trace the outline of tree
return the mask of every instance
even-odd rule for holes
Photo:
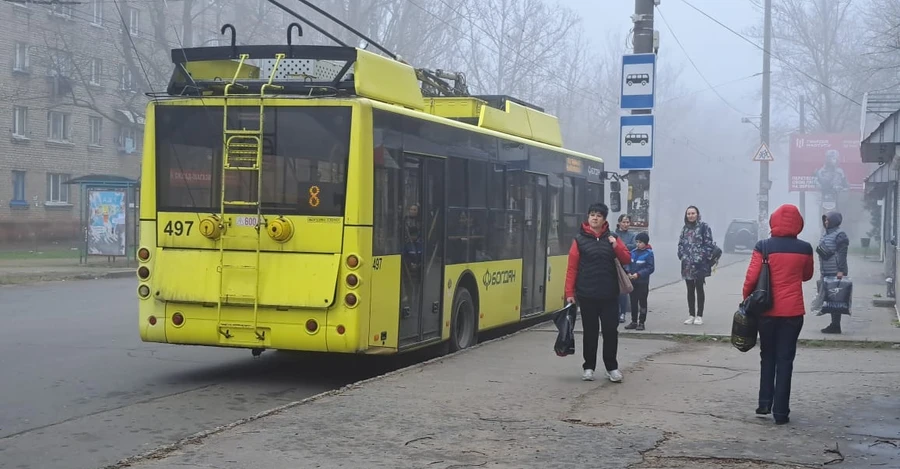
[[[860,20],[851,0],[774,0],[772,8],[773,68],[773,102],[782,103],[792,111],[798,109],[800,96],[806,96],[809,113],[807,127],[825,132],[841,132],[858,125],[859,107],[856,103],[873,79],[858,66],[863,52],[862,45],[857,36],[860,29]],[[755,28],[756,35],[761,39],[760,28]]]

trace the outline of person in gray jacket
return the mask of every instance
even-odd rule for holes
[[[842,278],[848,274],[848,265],[847,260],[849,244],[849,239],[845,232],[840,228],[842,221],[842,214],[836,211],[832,211],[822,216],[825,231],[816,249],[819,259],[819,268],[823,281],[824,289],[824,277],[833,277]],[[831,313],[832,320],[830,325],[820,331],[826,334],[841,334],[841,313]]]

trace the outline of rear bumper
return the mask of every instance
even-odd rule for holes
[[[259,308],[255,322],[253,318],[253,308],[242,306],[224,306],[220,315],[217,306],[147,300],[141,300],[139,327],[142,341],[176,344],[325,352],[354,353],[365,351],[360,345],[360,334],[358,321],[341,321],[337,319],[329,322],[329,317],[349,319],[345,312],[337,308],[326,310],[303,309],[279,310],[273,308]],[[176,325],[172,318],[178,312],[184,319],[180,325]],[[307,322],[314,323],[315,327],[307,327]],[[155,317],[155,324],[151,324],[151,316]]]

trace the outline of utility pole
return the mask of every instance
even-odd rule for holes
[[[635,9],[632,19],[634,24],[633,33],[633,53],[637,54],[644,53],[655,53],[654,12],[654,7],[659,4],[659,0],[635,0]],[[648,228],[650,221],[650,170],[635,170],[628,173],[627,178],[629,185],[626,213],[634,206],[633,201],[636,197],[641,199],[643,206],[638,208],[639,212],[647,212],[635,214],[632,219],[633,224],[639,220],[647,222],[642,228]],[[631,115],[651,115],[653,110],[645,109],[631,111]]]
[[[771,49],[772,21],[771,17],[772,9],[772,0],[765,0],[764,28],[762,106],[760,131],[761,143],[769,147],[770,131],[770,111]],[[760,165],[759,192],[759,233],[760,239],[766,239],[769,234],[768,220],[769,214],[769,192],[771,184],[769,177],[769,161],[762,161]]]
[[[806,132],[805,97],[806,95],[801,95],[799,99],[799,133],[803,136]],[[805,219],[806,217],[806,191],[799,191],[799,208],[801,216]]]

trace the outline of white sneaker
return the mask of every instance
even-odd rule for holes
[[[582,376],[582,380],[585,381],[594,381],[594,371],[590,369],[585,369]]]
[[[685,325],[690,325],[695,324],[695,318],[693,315],[686,320],[684,322]]]
[[[701,316],[700,318],[699,316],[695,318],[694,323],[696,325],[701,325],[703,324],[703,320]]]
[[[623,376],[621,372],[617,369],[615,370],[609,371],[608,370],[607,375],[610,381],[617,383],[618,383],[622,382],[623,378]]]

